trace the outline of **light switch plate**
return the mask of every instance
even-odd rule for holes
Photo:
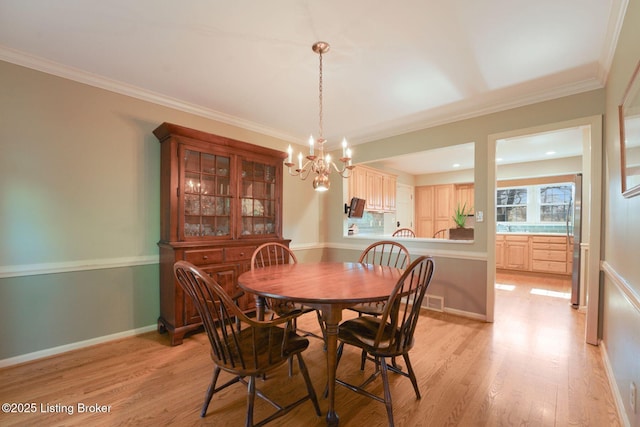
[[[476,211],[476,222],[483,222],[483,211]]]

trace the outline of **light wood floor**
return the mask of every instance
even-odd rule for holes
[[[598,348],[584,343],[584,315],[569,307],[569,301],[555,296],[531,294],[532,287],[557,292],[568,292],[569,282],[500,274],[497,283],[516,286],[513,290],[496,290],[496,322],[491,324],[429,311],[424,313],[418,325],[416,344],[411,356],[422,394],[422,400],[416,400],[409,379],[392,374],[392,393],[396,423],[400,426],[620,426]],[[198,416],[212,370],[205,334],[195,334],[178,347],[170,347],[166,336],[154,332],[0,370],[0,402],[36,403],[36,414],[0,414],[0,426],[24,425],[109,426],[126,425],[243,426],[246,406],[245,387],[235,385],[214,397],[206,419]],[[337,387],[337,410],[343,426],[383,426],[387,424],[384,405]],[[289,403],[304,386],[298,373],[289,380],[286,365],[258,384],[261,389]],[[320,341],[311,338],[310,348],[303,353],[319,395],[324,387],[325,360]],[[325,420],[316,416],[310,403],[306,403],[272,424],[279,426],[323,426]],[[364,375],[358,370],[359,352],[351,349],[345,351],[337,376],[355,382]],[[111,406],[107,414],[77,413],[79,404]],[[256,421],[272,409],[256,399]],[[315,316],[307,315],[299,321],[302,328],[316,328]],[[321,410],[326,411],[327,401],[320,398]],[[378,383],[371,389],[381,391]],[[69,406],[74,414],[66,413]]]

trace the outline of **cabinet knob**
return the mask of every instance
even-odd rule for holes
[[[207,254],[206,256],[205,254],[202,258],[204,259],[202,260],[207,260],[208,258]]]
[[[241,251],[240,256],[244,256],[245,254],[246,253],[242,252]]]

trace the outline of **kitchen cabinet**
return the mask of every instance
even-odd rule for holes
[[[351,170],[351,176],[348,180],[349,196],[349,200],[354,197],[366,200],[367,196],[367,190],[366,169],[361,166],[357,166],[357,167]]]
[[[444,185],[421,186],[416,187],[416,228],[417,236],[422,237],[432,237],[440,230],[447,230],[444,237],[447,237],[449,228],[455,227],[452,217],[455,209],[454,203],[455,191],[453,184],[442,184]]]
[[[541,272],[565,274],[570,274],[572,271],[568,256],[568,248],[566,236],[531,236],[532,248],[532,271]]]
[[[385,174],[383,177],[382,187],[383,199],[383,210],[386,212],[395,212],[396,210],[397,177],[396,176]]]
[[[369,210],[379,211],[383,209],[383,177],[381,173],[371,170],[366,170],[367,193],[366,204],[365,208]]]
[[[495,258],[496,268],[502,269],[505,268],[504,251],[505,244],[505,240],[504,235],[496,235],[496,253]]]
[[[397,176],[385,173],[379,170],[359,165],[352,170],[352,174],[349,180],[349,200],[353,197],[364,199],[366,202],[365,209],[370,211],[387,212],[396,212]]]
[[[514,269],[527,271],[529,268],[529,236],[513,235],[506,235],[504,242],[504,265],[506,269]]]
[[[420,237],[432,237],[434,233],[435,222],[434,205],[434,186],[419,186],[415,188],[415,209],[416,235]]]
[[[185,334],[201,327],[201,321],[189,298],[183,293],[173,274],[173,264],[179,260],[186,260],[198,266],[213,278],[233,297],[241,294],[237,285],[237,276],[249,269],[252,253],[261,243],[275,241],[288,245],[289,241],[282,238],[282,163],[287,153],[163,122],[154,132],[161,144],[160,209],[160,316],[158,320],[158,331],[169,333],[171,345],[181,344]],[[241,309],[248,312],[254,310],[254,299],[244,294],[236,300]]]
[[[474,214],[475,209],[474,206],[474,183],[469,183],[467,184],[455,184],[455,197],[454,208],[459,205],[461,207],[466,205],[466,209],[469,214]]]
[[[448,229],[456,226],[452,218],[455,209],[454,196],[454,186],[449,184],[444,185],[436,185],[434,188],[435,206],[434,204],[435,220],[435,232],[442,229]]]
[[[541,273],[572,275],[572,254],[573,246],[566,236],[554,235],[510,234],[496,234],[496,268]]]

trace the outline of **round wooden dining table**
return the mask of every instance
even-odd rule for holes
[[[321,262],[319,263],[302,263],[277,265],[254,269],[241,274],[238,279],[238,284],[243,290],[256,295],[256,309],[259,317],[263,314],[265,297],[294,301],[321,311],[326,328],[328,399],[329,405],[326,420],[328,426],[338,426],[339,418],[335,410],[335,393],[336,357],[338,326],[342,318],[343,309],[365,302],[382,301],[387,299],[404,270],[392,267],[348,262]]]

